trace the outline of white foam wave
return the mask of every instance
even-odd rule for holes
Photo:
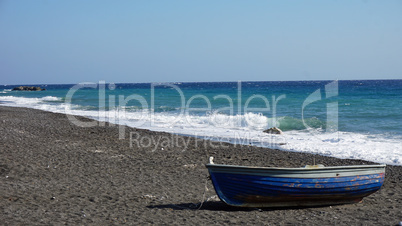
[[[26,98],[22,97],[8,96],[1,96],[0,99],[0,101],[6,102],[7,104],[8,105],[21,106],[29,104],[34,104],[38,103],[40,98]]]
[[[0,92],[1,93],[7,93],[11,91],[11,89],[2,89],[4,90]]]
[[[48,96],[40,98],[41,101],[61,101],[62,99],[62,98],[51,96]]]
[[[27,98],[23,97],[7,96],[0,96],[0,101],[7,102],[10,104],[16,105],[17,106],[21,105],[22,106],[26,104],[38,104],[42,102],[49,101],[61,101],[62,99],[62,98],[51,96],[47,96],[40,98]]]
[[[9,96],[0,96],[0,101],[5,105],[19,107],[28,107],[42,110],[83,116],[103,121],[156,131],[161,131],[210,139],[245,145],[254,145],[291,151],[311,153],[341,158],[359,159],[394,165],[402,165],[402,150],[400,149],[402,137],[393,136],[383,137],[376,135],[363,134],[348,132],[322,133],[317,130],[311,131],[290,130],[281,135],[273,135],[261,132],[264,129],[273,126],[279,122],[283,122],[281,117],[276,121],[263,115],[249,112],[243,115],[226,115],[218,113],[214,113],[207,115],[194,115],[180,114],[176,112],[152,112],[147,109],[116,109],[109,111],[92,111],[83,109],[78,106],[71,106],[64,103],[52,104],[48,101],[61,101],[61,98],[49,96],[40,98],[29,98]],[[312,162],[310,159],[306,159],[306,163]]]
[[[227,115],[192,116],[184,117],[177,117],[177,115],[162,113],[154,114],[152,123],[146,119],[150,117],[147,111],[140,112],[130,112],[126,113],[125,117],[120,117],[117,123],[135,127],[145,128],[156,131],[161,131],[193,136],[245,145],[253,145],[291,151],[312,153],[339,158],[350,159],[358,159],[394,165],[402,165],[402,152],[400,149],[402,137],[382,137],[378,135],[363,134],[348,132],[325,133],[319,130],[307,131],[308,130],[299,131],[295,130],[285,132],[284,135],[273,135],[262,132],[262,128],[266,128],[271,119],[259,114],[249,113],[242,115],[231,116]],[[306,160],[307,163],[312,160]]]
[[[402,137],[397,136],[389,137],[381,137],[381,135],[362,134],[350,132],[322,133],[315,133],[290,131],[285,133],[287,144],[282,146],[281,149],[294,151],[312,153],[346,159],[358,159],[393,165],[402,165],[402,152],[400,148]]]
[[[0,96],[0,101],[2,105],[14,107],[27,107],[41,110],[59,113],[65,113],[65,110],[66,104],[62,102],[61,103],[53,104],[48,103],[51,102],[58,101],[58,102],[62,101],[62,98],[58,97],[51,96],[47,96],[40,98],[28,98],[24,97],[6,96]]]
[[[402,152],[400,149],[402,137],[381,137],[378,135],[363,134],[348,132],[324,133],[319,131],[319,129],[312,131],[287,131],[282,135],[273,135],[262,132],[262,129],[270,125],[270,119],[262,115],[251,113],[233,116],[223,115],[196,116],[178,117],[177,115],[165,113],[156,113],[151,116],[150,112],[144,110],[136,112],[126,112],[124,116],[117,112],[103,112],[104,120],[139,128],[143,128],[155,131],[160,131],[192,136],[244,145],[252,145],[272,148],[290,151],[312,153],[339,158],[350,159],[358,159],[393,165],[402,165]],[[96,114],[91,117],[99,119]],[[310,159],[306,159],[306,163],[310,162]]]

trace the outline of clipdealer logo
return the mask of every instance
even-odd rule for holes
[[[243,117],[247,126],[263,130],[267,125],[270,127],[279,127],[280,125],[277,119],[277,106],[280,101],[286,98],[286,94],[282,94],[277,97],[273,94],[271,102],[265,96],[258,94],[252,95],[243,101],[242,86],[240,80],[237,84],[237,95],[231,97],[226,94],[214,95],[213,100],[221,100],[227,102],[227,106],[216,109],[212,107],[211,101],[207,96],[200,94],[194,95],[186,100],[184,93],[177,85],[170,83],[151,83],[150,88],[150,99],[146,100],[143,96],[134,93],[128,96],[122,95],[108,95],[106,99],[106,90],[112,91],[116,88],[115,84],[111,83],[107,85],[104,80],[97,83],[80,83],[73,86],[68,92],[65,99],[65,111],[68,118],[73,124],[82,127],[105,126],[107,122],[118,125],[119,133],[119,139],[126,139],[126,134],[125,127],[128,123],[132,127],[140,127],[144,125],[152,127],[157,126],[155,112],[155,106],[156,100],[155,89],[158,87],[168,88],[178,93],[180,105],[178,114],[169,121],[165,122],[164,126],[172,127],[179,124],[194,128],[202,128],[207,125],[198,123],[190,113],[197,112],[212,112],[216,113],[209,116],[211,125],[218,128],[232,128],[238,126],[238,119],[234,116],[235,109],[237,116]],[[331,101],[333,98],[338,96],[338,81],[334,81],[324,86],[325,99],[322,96],[322,89],[318,89],[307,97],[302,104],[301,112],[302,114],[302,122],[308,132],[319,139],[323,132],[311,127],[305,117],[305,112],[309,105],[319,101],[326,101],[326,109],[325,134],[333,133],[338,131],[338,101]],[[81,121],[74,115],[73,104],[72,105],[74,94],[81,89],[98,89],[98,104],[97,121]],[[248,133],[248,139],[246,143],[263,143],[266,147],[268,143],[286,143],[286,139],[278,138],[267,140],[265,139],[255,142]],[[254,119],[247,113],[254,113],[256,112],[263,113],[272,117],[264,123]],[[136,113],[136,118],[129,117],[126,113],[127,106],[132,106],[134,101],[139,107]],[[130,139],[138,139],[133,141],[137,143],[146,143],[146,138],[139,137],[139,134],[130,134]],[[194,100],[205,102],[205,107],[190,107]],[[258,108],[251,107],[250,103],[256,100],[263,104]],[[225,118],[216,116],[223,112],[229,112],[232,118]],[[236,132],[234,134],[235,140],[230,142],[244,143]],[[193,134],[197,137],[213,137],[215,136],[206,135]]]

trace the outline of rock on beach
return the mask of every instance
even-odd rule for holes
[[[283,134],[283,131],[276,127],[272,127],[272,128],[265,130],[263,132],[271,134]]]

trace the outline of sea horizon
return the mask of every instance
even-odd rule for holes
[[[164,83],[169,83],[167,84],[176,83],[227,83],[240,82],[238,81],[245,82],[303,82],[316,81],[320,82],[331,81],[388,81],[393,80],[397,81],[402,80],[402,79],[388,78],[381,79],[383,78],[379,79],[313,79],[291,80],[249,80],[217,81],[162,81],[140,82],[118,82],[108,81],[104,79],[100,79],[100,80],[95,82],[103,81],[110,82],[116,84],[141,84]],[[51,85],[75,85],[79,83],[93,82],[95,81],[83,81],[85,82],[81,82],[71,83],[70,82],[64,83],[28,83],[6,84],[0,84],[0,86],[28,86]]]

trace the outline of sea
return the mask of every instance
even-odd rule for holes
[[[240,145],[249,145],[279,149],[286,151],[311,153],[339,158],[358,159],[393,165],[402,165],[402,80],[336,80],[332,81],[251,81],[179,83],[115,83],[108,81],[83,82],[76,84],[43,84],[29,85],[45,88],[47,91],[11,91],[16,85],[0,85],[0,105],[16,107],[25,107],[52,112],[83,116],[115,124],[196,137],[213,141],[221,141]],[[136,144],[154,142],[135,136],[119,135],[119,139],[135,139]],[[272,127],[278,127],[283,133],[279,134],[263,132]],[[77,120],[71,122],[81,126],[93,126]],[[110,123],[98,123],[104,127]]]

